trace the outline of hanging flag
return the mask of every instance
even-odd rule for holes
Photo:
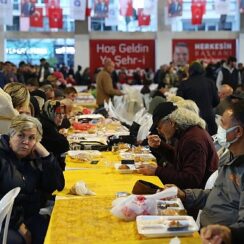
[[[215,12],[221,15],[228,15],[230,11],[230,0],[215,0],[214,3],[215,8]]]
[[[88,8],[87,6],[86,11],[86,16],[89,17],[91,16],[91,8]]]
[[[94,2],[93,9],[94,17],[103,18],[107,17],[108,16],[109,4],[109,0],[105,0],[101,1],[99,0],[95,0]]]
[[[20,24],[20,31],[29,31],[30,25],[30,18],[28,17],[21,17],[21,15],[19,20],[20,22],[19,26]]]
[[[60,8],[60,0],[46,0],[45,3],[46,11],[46,15],[47,17],[49,13],[49,9]]]
[[[23,0],[21,0],[20,5],[20,9],[21,15],[19,16],[24,17],[29,17],[34,13],[35,9],[35,2],[32,2],[31,0],[31,2]]]
[[[144,12],[143,10],[144,14],[149,15],[153,15],[155,14],[155,10],[157,10],[157,0],[144,0],[144,4],[143,6]]]
[[[150,15],[145,15],[144,13],[144,9],[140,8],[138,10],[138,26],[149,26],[150,24],[151,18],[150,20]]]
[[[85,20],[86,12],[86,0],[70,0],[70,16],[75,20]]]
[[[50,28],[58,28],[62,29],[63,27],[63,16],[62,9],[60,8],[50,8],[52,9],[48,9],[49,25]]]
[[[109,17],[105,18],[105,26],[117,26],[119,23],[119,9],[117,4],[111,4],[110,2],[109,7],[108,16]]]
[[[42,28],[43,26],[43,9],[41,8],[35,8],[35,12],[30,16],[30,26],[33,27],[37,27]]]
[[[0,12],[1,10],[0,17],[0,25],[7,25],[12,26],[13,24],[13,4],[11,0],[7,1],[0,1]]]
[[[244,0],[239,0],[240,13],[243,14],[244,12]]]
[[[168,17],[171,17],[182,16],[183,3],[182,3],[183,1],[182,0],[176,1],[168,0],[167,3],[168,13]]]
[[[133,16],[133,0],[119,0],[120,6],[120,15],[129,17]]]
[[[203,15],[205,14],[206,10],[206,1],[204,0],[192,0],[191,6],[192,18],[192,25],[201,25],[202,23]]]

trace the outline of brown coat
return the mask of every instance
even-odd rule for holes
[[[123,94],[118,90],[113,88],[112,79],[110,73],[103,69],[103,70],[99,72],[96,78],[96,85],[97,93],[96,97],[97,105],[103,105],[104,103],[104,101],[108,101],[110,97],[114,97],[112,96],[117,95],[119,96]]]

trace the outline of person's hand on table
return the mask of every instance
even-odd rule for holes
[[[59,130],[59,133],[65,136],[66,138],[68,134],[67,130],[68,131],[67,129],[63,128]],[[71,122],[71,124],[72,124],[72,123]]]
[[[159,136],[157,135],[150,135],[146,138],[148,138],[148,143],[150,147],[155,148],[159,147],[161,142],[161,140]]]
[[[165,184],[164,187],[164,189],[172,187],[177,187],[178,191],[177,192],[177,197],[181,199],[183,201],[184,201],[186,196],[185,192],[176,186],[177,185],[171,184]]]
[[[143,175],[154,176],[156,171],[157,166],[151,165],[142,165],[137,168],[137,172],[143,174]]]
[[[227,244],[231,244],[231,231],[228,227],[220,225],[209,225],[206,227],[202,228],[200,234],[202,241],[203,244],[219,244],[223,243]]]

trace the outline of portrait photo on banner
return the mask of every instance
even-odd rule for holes
[[[169,17],[173,17],[182,16],[183,2],[183,0],[167,0],[168,16]]]
[[[27,0],[21,0],[21,17],[30,17],[35,11],[35,1]]]
[[[109,4],[109,0],[94,0],[93,9],[93,11],[94,15],[92,16],[99,18],[104,18],[108,16]]]

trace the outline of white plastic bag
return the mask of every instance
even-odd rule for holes
[[[142,215],[155,215],[157,212],[157,200],[162,199],[164,199],[173,198],[177,196],[177,187],[170,187],[165,190],[155,194],[149,195],[129,195],[131,196],[116,199],[112,202],[112,206],[111,213],[115,216],[119,218],[124,220],[129,221],[135,220],[137,216]]]

